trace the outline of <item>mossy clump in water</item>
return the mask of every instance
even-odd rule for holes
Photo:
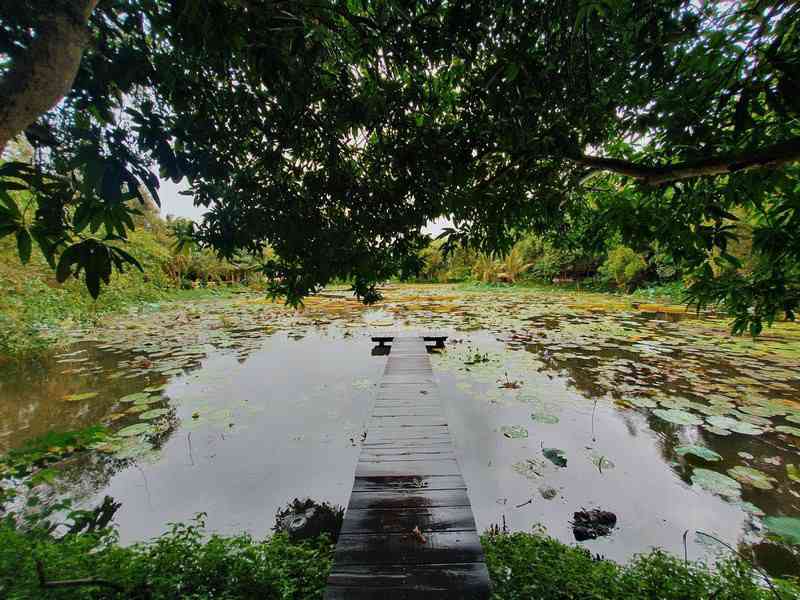
[[[482,542],[493,586],[493,599],[521,600],[526,599],[546,600],[581,599],[606,600],[739,600],[797,600],[800,596],[800,587],[787,581],[773,579],[774,591],[766,586],[762,577],[747,564],[737,561],[720,562],[714,572],[702,563],[686,563],[681,559],[657,550],[637,557],[630,564],[622,565],[594,556],[586,549],[568,546],[554,539],[535,533],[512,533],[508,534],[483,535]]]
[[[277,512],[274,531],[278,533],[286,533],[293,542],[315,538],[322,534],[326,534],[336,542],[342,526],[344,511],[343,507],[331,505],[325,502],[318,503],[308,498],[304,500],[296,499]]]

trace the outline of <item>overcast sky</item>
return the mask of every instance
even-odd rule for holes
[[[169,179],[161,179],[160,182],[159,194],[161,202],[161,215],[164,217],[171,215],[178,217],[188,218],[196,221],[200,221],[206,209],[205,207],[195,207],[191,196],[183,196],[179,193],[188,189],[185,178],[180,184],[175,184]],[[439,219],[430,223],[425,229],[426,232],[435,236],[442,232],[444,228],[452,224],[448,219]]]

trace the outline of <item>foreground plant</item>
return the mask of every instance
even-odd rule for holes
[[[275,599],[308,599],[321,598],[332,558],[332,545],[326,536],[294,544],[282,533],[265,540],[257,540],[246,534],[231,536],[208,535],[201,516],[187,524],[175,524],[163,535],[150,542],[124,547],[117,544],[115,535],[108,531],[66,535],[57,540],[42,531],[20,532],[8,519],[0,524],[0,597],[18,600],[67,599],[157,599],[180,598]]]
[[[594,556],[584,548],[568,546],[554,539],[538,534],[518,533],[500,534],[483,536],[482,541],[493,585],[494,597],[498,600],[559,600],[568,599],[617,600],[757,600],[795,600],[800,598],[800,588],[788,581],[772,580],[769,584],[747,564],[735,560],[719,563],[713,571],[701,563],[687,562],[658,550],[637,557],[625,566]]]

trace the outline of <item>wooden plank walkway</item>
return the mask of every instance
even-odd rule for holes
[[[328,600],[397,599],[486,600],[490,594],[488,573],[467,492],[455,455],[423,337],[397,337],[393,342],[356,470],[353,488],[335,553],[334,564],[325,595]]]

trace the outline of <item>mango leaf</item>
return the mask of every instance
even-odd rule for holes
[[[22,228],[17,230],[16,236],[19,258],[23,264],[27,264],[30,259],[32,248],[32,239],[28,229]]]

